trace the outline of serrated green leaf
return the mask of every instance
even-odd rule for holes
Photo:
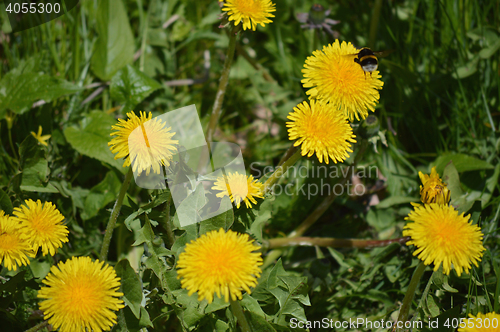
[[[116,72],[133,61],[134,49],[134,39],[125,7],[122,0],[101,0],[96,11],[97,15],[96,22],[96,28],[99,35],[96,41],[94,53],[91,60],[91,67],[96,76],[105,81],[111,79]]]
[[[125,303],[131,310],[137,319],[141,319],[141,304],[143,299],[142,284],[141,280],[134,270],[130,265],[129,260],[123,259],[116,264],[115,269],[117,275],[121,280],[121,291],[124,295],[123,296],[123,300]]]
[[[123,166],[123,160],[115,160],[113,154],[109,149],[108,143],[111,139],[111,126],[116,124],[117,121],[111,116],[101,111],[92,111],[86,117],[80,127],[69,127],[64,130],[64,134],[67,140],[75,150],[84,155],[101,161],[113,166],[123,174],[129,169]]]
[[[113,326],[112,332],[139,332],[142,328],[147,326],[142,326],[139,319],[135,317],[135,316],[129,307],[126,307],[118,311],[117,316],[117,324]]]
[[[143,243],[147,246],[150,256],[146,259],[145,264],[147,268],[151,269],[160,281],[162,289],[166,292],[169,297],[171,296],[171,292],[168,286],[170,284],[166,279],[166,274],[172,267],[168,265],[163,257],[173,255],[173,252],[153,242],[155,236],[150,224],[149,219],[146,214],[146,220],[144,225],[136,234],[136,240],[133,244],[133,247]]]
[[[154,91],[162,87],[160,84],[131,65],[128,65],[116,73],[111,80],[110,91],[111,97],[117,101],[125,103],[124,107],[125,111],[131,110]]]

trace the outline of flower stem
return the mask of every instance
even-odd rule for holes
[[[300,150],[298,150],[286,160],[281,165],[276,168],[274,172],[266,181],[263,186],[263,192],[264,194],[271,190],[275,183],[286,173],[288,169],[292,166],[300,159],[302,155]]]
[[[109,220],[107,226],[100,254],[100,261],[106,261],[112,236],[116,223],[116,221],[120,212],[123,202],[126,193],[132,178],[133,174],[132,168],[130,167],[126,175],[121,187],[116,201],[114,206]]]
[[[406,322],[409,314],[409,312],[414,295],[420,280],[427,266],[421,261],[420,262],[415,271],[410,282],[409,286],[404,298],[403,303],[401,307],[397,321],[400,322]]]
[[[287,237],[283,238],[277,238],[264,241],[263,246],[269,249],[281,248],[295,246],[314,246],[338,248],[361,248],[365,249],[377,247],[384,247],[394,243],[405,244],[409,239],[409,237],[404,237],[395,239],[383,240],[371,240],[349,239],[326,238],[312,237]]]
[[[49,324],[49,322],[48,321],[44,321],[27,330],[24,332],[34,332],[38,331],[43,328],[48,326]]]
[[[231,309],[239,324],[241,328],[242,332],[252,332],[252,330],[245,316],[242,308],[238,300],[235,301],[234,302],[230,296],[230,301]]]
[[[302,235],[311,227],[330,206],[334,201],[338,197],[333,190],[318,207],[292,232],[288,236],[288,238],[300,237]],[[368,141],[364,139],[360,142],[360,147],[355,158],[353,163],[350,167],[349,171],[346,177],[341,180],[340,184],[343,186],[353,175],[357,165],[359,161],[364,154],[368,145]],[[283,254],[283,250],[279,249],[275,249],[268,253],[265,259],[261,268],[264,269],[271,264]]]
[[[230,32],[228,49],[221,76],[217,93],[215,99],[207,131],[206,140],[209,145],[212,141],[215,130],[220,116],[225,93],[229,79],[229,75],[231,66],[233,61],[235,51],[236,41],[237,34],[241,27],[241,23],[240,25],[234,27]]]
[[[165,215],[164,224],[163,226],[166,232],[166,240],[167,240],[165,244],[168,249],[170,249],[174,243],[175,241],[175,237],[172,228],[172,222],[170,216],[170,209],[172,196],[170,191],[169,190],[169,195],[167,200],[165,204]]]

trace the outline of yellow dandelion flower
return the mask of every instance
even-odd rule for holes
[[[485,249],[482,244],[483,235],[479,226],[469,223],[470,215],[464,216],[464,214],[458,215],[458,212],[451,206],[433,203],[424,205],[414,204],[414,210],[404,219],[414,221],[405,226],[403,232],[403,236],[408,236],[412,239],[405,244],[410,245],[415,245],[418,249],[412,254],[417,256],[427,265],[434,263],[434,271],[438,270],[441,264],[443,264],[443,272],[448,276],[453,265],[459,277],[463,272],[467,273],[471,268],[471,262],[477,267],[477,262],[481,260]]]
[[[259,23],[263,28],[266,23],[273,23],[269,18],[274,16],[272,12],[276,11],[275,6],[270,0],[226,0],[226,1],[222,10],[228,12],[229,17],[229,21],[235,21],[233,25],[237,26],[243,20],[243,30],[250,29],[254,31]]]
[[[248,209],[252,207],[251,203],[258,204],[254,198],[254,197],[263,198],[262,188],[263,184],[254,179],[252,175],[246,176],[245,174],[241,174],[237,172],[233,173],[229,172],[227,176],[218,177],[212,189],[222,191],[215,196],[220,197],[229,196],[232,203],[236,204],[237,208],[240,208],[241,201],[244,201]]]
[[[152,119],[152,113],[147,114],[141,111],[138,118],[134,112],[127,112],[128,120],[119,119],[117,125],[112,126],[112,130],[117,130],[109,135],[116,136],[108,144],[112,153],[116,153],[114,159],[125,158],[123,168],[132,165],[134,173],[140,175],[144,170],[148,176],[152,167],[155,174],[161,174],[161,165],[168,166],[173,154],[177,149],[174,145],[179,142],[171,138],[176,134],[171,132],[171,127],[166,127],[166,124],[159,118]],[[141,130],[134,129],[141,127]]]
[[[14,208],[15,219],[20,223],[35,253],[41,247],[44,256],[50,253],[53,256],[58,248],[62,247],[62,243],[68,242],[68,228],[62,223],[64,217],[51,202],[45,202],[43,205],[40,200],[34,201],[30,199],[25,201],[25,205]]]
[[[423,185],[420,186],[421,202],[425,204],[435,203],[440,204],[448,204],[450,201],[450,192],[445,183],[440,179],[435,167],[433,167],[430,175],[424,174],[421,172],[419,172],[419,176]]]
[[[312,100],[309,105],[306,101],[294,107],[294,111],[287,116],[293,122],[287,122],[288,131],[290,140],[297,140],[293,146],[301,145],[301,154],[310,157],[315,153],[320,163],[324,161],[328,165],[330,157],[334,163],[342,162],[349,157],[348,152],[352,152],[350,143],[355,143],[355,136],[350,125],[342,113],[335,111],[332,104],[325,104]]]
[[[28,260],[28,256],[34,257],[34,254],[32,248],[28,243],[27,236],[22,230],[20,224],[10,216],[4,214],[4,211],[0,211],[0,264],[4,265],[9,270],[17,270],[17,266],[25,265],[29,265],[30,261]]]
[[[242,298],[242,289],[251,294],[250,287],[255,287],[262,272],[259,267],[262,263],[261,252],[253,253],[260,248],[254,244],[248,234],[240,234],[230,230],[226,233],[222,228],[218,231],[211,231],[186,245],[184,252],[180,254],[177,264],[178,272],[178,279],[183,278],[180,285],[189,291],[189,296],[198,291],[198,300],[207,299],[208,303],[212,303],[215,292],[219,298],[224,295],[225,302],[229,302],[229,295],[233,301]]]
[[[373,111],[380,96],[379,91],[383,85],[378,71],[374,71],[370,74],[366,74],[358,63],[354,62],[354,54],[360,52],[350,43],[342,42],[341,45],[337,39],[334,43],[323,47],[323,50],[318,50],[313,52],[313,56],[308,57],[302,70],[304,77],[302,81],[304,88],[311,88],[306,93],[313,99],[323,100],[325,102],[331,103],[335,108],[343,112],[346,117],[353,121],[354,117],[365,119],[368,115],[368,110]]]
[[[47,287],[42,287],[38,293],[38,298],[46,299],[40,302],[39,307],[44,313],[44,317],[55,329],[59,328],[61,332],[86,331],[109,331],[116,322],[116,311],[124,307],[122,300],[117,298],[124,295],[118,291],[120,287],[120,280],[112,267],[98,260],[94,262],[88,257],[73,257],[65,262],[61,262],[56,266],[52,266],[50,272],[43,282]]]
[[[500,315],[496,313],[493,312],[485,314],[479,313],[475,316],[469,313],[469,318],[464,321],[465,327],[459,327],[458,332],[500,332]],[[463,324],[460,325],[463,326]]]
[[[47,142],[46,142],[49,138],[50,140],[51,135],[43,135],[42,137],[42,126],[39,126],[38,131],[38,133],[36,134],[32,131],[31,130],[31,135],[36,139],[40,142],[39,143],[45,146],[48,146]]]

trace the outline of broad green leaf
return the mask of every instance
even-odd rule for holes
[[[133,61],[134,47],[134,40],[126,10],[123,4],[122,0],[101,0],[96,11],[97,15],[96,19],[97,23],[96,28],[99,35],[96,41],[94,53],[91,60],[91,67],[95,75],[104,81],[111,79],[116,72]]]
[[[452,77],[456,79],[462,79],[470,76],[477,72],[478,63],[480,58],[476,56],[466,64],[462,66],[456,68],[456,71],[452,73]]]
[[[225,196],[221,201],[221,204],[218,211],[216,212],[216,216],[209,219],[204,220],[200,222],[200,227],[199,234],[201,235],[213,230],[217,231],[222,227],[226,232],[232,225],[234,220],[233,207],[229,197]],[[222,210],[224,212],[218,212]]]
[[[436,168],[436,170],[439,174],[443,174],[443,170],[450,161],[454,161],[453,162],[456,168],[459,173],[468,171],[486,169],[490,169],[495,168],[491,164],[485,161],[469,156],[465,154],[460,154],[446,153],[436,159],[433,164]]]
[[[82,122],[81,127],[68,127],[64,130],[64,134],[67,140],[75,150],[84,155],[99,160],[117,168],[120,172],[125,173],[128,169],[122,166],[123,164],[123,160],[115,160],[112,153],[109,148],[108,143],[111,139],[111,126],[116,124],[117,121],[111,116],[101,111],[92,111]]]
[[[413,197],[397,196],[391,196],[383,200],[378,204],[375,206],[380,209],[384,209],[390,207],[394,205],[405,204],[407,204],[411,202],[418,202],[418,198]]]
[[[0,191],[0,210],[6,211],[4,212],[7,214],[11,214],[13,210],[13,206],[11,201],[10,198],[7,193],[5,193],[1,188]]]
[[[97,215],[98,211],[104,207],[111,202],[115,201],[121,186],[121,182],[113,171],[109,171],[101,182],[92,188],[85,199],[84,206],[81,216],[83,220],[87,220]]]
[[[500,39],[496,39],[498,40],[490,46],[483,49],[479,52],[479,56],[483,59],[487,59],[491,57],[493,54],[497,52],[500,47]]]
[[[134,270],[130,265],[129,260],[123,259],[116,264],[115,269],[117,275],[121,280],[121,291],[124,295],[122,297],[125,303],[132,311],[136,318],[140,319],[141,315],[141,305],[143,297],[142,286],[141,280]]]
[[[111,80],[110,93],[112,98],[119,102],[125,103],[124,107],[126,111],[131,110],[154,91],[162,87],[160,84],[131,65],[128,65],[116,73]]]
[[[62,96],[80,91],[82,88],[75,85],[62,79],[39,73],[33,72],[26,72],[20,73],[18,71],[7,73],[0,82],[0,119],[4,118],[6,110],[10,110],[15,113],[21,114],[30,109],[33,102],[41,99],[47,102],[58,98]]]
[[[444,170],[442,178],[443,182],[447,185],[447,187],[450,191],[451,200],[453,201],[457,199],[464,194],[464,193],[461,187],[459,176],[458,172],[452,160],[446,166]]]

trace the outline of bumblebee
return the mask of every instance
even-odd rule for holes
[[[359,63],[364,72],[366,77],[366,72],[369,72],[371,76],[373,71],[377,70],[378,66],[378,61],[377,57],[384,57],[393,52],[395,50],[381,51],[373,51],[368,48],[363,48],[357,53],[350,56],[358,56],[354,58],[354,62]]]

